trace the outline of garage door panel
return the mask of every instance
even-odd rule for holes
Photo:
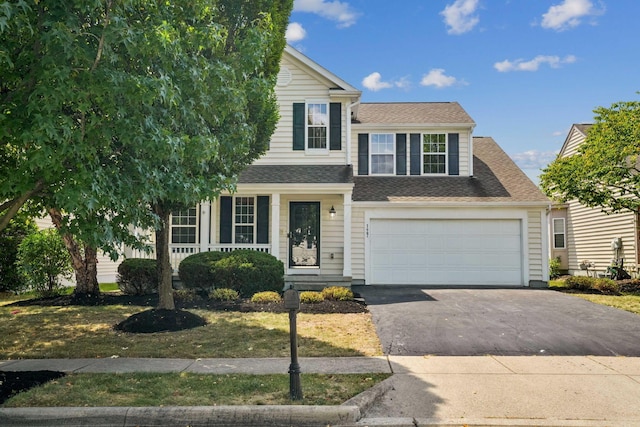
[[[374,284],[415,284],[438,285],[456,284],[465,285],[522,285],[522,241],[520,220],[410,220],[372,219],[370,225],[371,232],[370,251],[370,282]]]

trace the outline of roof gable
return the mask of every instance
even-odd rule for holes
[[[580,143],[582,143],[586,137],[589,129],[591,128],[592,124],[585,123],[581,124],[573,124],[570,129],[557,157],[564,157],[567,151],[576,139],[581,139]]]

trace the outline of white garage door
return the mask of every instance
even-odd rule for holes
[[[370,283],[383,285],[404,284],[443,285],[508,285],[521,286],[523,282],[522,265],[522,243],[520,220],[476,220],[372,219],[370,225]]]

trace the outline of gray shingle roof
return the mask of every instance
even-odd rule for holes
[[[353,183],[353,173],[351,165],[249,165],[239,176],[238,182],[242,184],[285,183],[336,184]]]
[[[415,176],[390,177],[354,176],[355,185],[353,195],[353,201],[427,201],[470,202],[549,202],[546,197],[495,142],[491,137],[474,137],[474,177],[459,177],[455,176],[441,177]]]
[[[579,131],[585,135],[587,135],[587,132],[592,125],[593,124],[582,123],[584,124],[574,124],[574,125]]]
[[[473,120],[457,102],[418,102],[414,103],[361,103],[358,109],[357,119],[353,123],[372,124],[470,124],[474,124]]]

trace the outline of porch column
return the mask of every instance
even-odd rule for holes
[[[271,196],[271,234],[270,238],[271,248],[271,254],[278,259],[280,259],[279,237],[280,231],[279,232],[280,222],[280,193],[273,193]]]
[[[210,218],[211,205],[210,201],[202,201],[199,206],[200,210],[200,252],[204,252],[208,250],[208,248],[210,237]]]
[[[352,277],[352,192],[350,191],[343,195],[344,222],[343,227],[344,232],[343,233],[344,248],[343,259],[343,276],[348,277]]]

